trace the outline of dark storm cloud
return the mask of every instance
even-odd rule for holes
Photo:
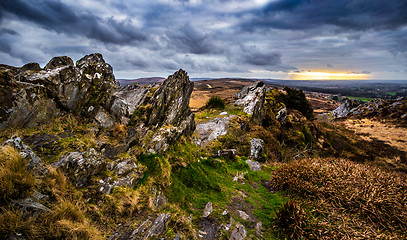
[[[252,51],[247,51],[242,55],[242,59],[245,63],[258,66],[274,66],[278,65],[282,63],[281,58],[281,54],[279,53],[272,52],[268,53],[255,50],[250,50]]]
[[[360,30],[377,29],[375,30],[386,29],[394,29],[407,25],[407,19],[406,15],[407,9],[407,1],[393,0],[360,0],[356,1],[352,0],[280,0],[269,4],[261,10],[252,11],[253,19],[243,24],[243,28],[247,30],[252,30],[260,28],[293,29],[302,29],[317,28],[323,25],[333,25],[343,29]]]
[[[113,19],[103,19],[88,12],[79,11],[58,0],[54,1],[35,1],[13,0],[2,0],[0,3],[0,16],[4,18],[4,16],[9,15],[37,24],[44,28],[58,33],[75,34],[102,41],[106,43],[123,44],[128,44],[134,42],[146,40],[147,37],[138,29],[132,26],[130,21],[117,21]]]
[[[217,54],[222,53],[222,47],[216,44],[214,40],[211,37],[211,36],[193,27],[189,24],[187,24],[182,27],[178,29],[171,31],[167,31],[165,40],[168,47],[173,48],[179,50],[183,53],[202,54]]]

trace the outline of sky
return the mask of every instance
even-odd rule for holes
[[[79,0],[0,0],[0,63],[17,66],[30,62],[37,62],[43,67],[53,56],[69,56],[75,61],[90,53],[102,53],[106,61],[113,66],[116,78],[133,78],[159,76],[166,77],[181,68],[187,71],[190,77],[209,77],[213,78],[228,77],[288,79],[354,79],[407,80],[407,0],[205,0]]]

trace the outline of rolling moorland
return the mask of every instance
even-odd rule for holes
[[[20,67],[0,65],[0,235],[5,239],[297,239],[407,239],[407,221],[407,102],[407,98],[377,99],[362,103],[327,92],[303,91],[259,81],[236,79],[211,80],[191,82],[186,72],[181,69],[164,80],[146,79],[146,85],[132,84],[121,87],[115,79],[112,68],[100,54],[90,54],[75,63],[68,57],[55,57],[43,68],[34,62]]]

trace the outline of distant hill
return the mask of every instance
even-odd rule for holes
[[[148,78],[129,79],[115,79],[119,82],[120,86],[126,86],[135,83],[137,83],[141,85],[148,85],[153,83],[162,82],[166,79],[165,78],[159,77],[150,77]]]

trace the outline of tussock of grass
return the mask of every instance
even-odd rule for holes
[[[342,159],[330,158],[326,159],[320,158],[305,159],[284,165],[275,172],[271,179],[273,188],[285,190],[293,196],[298,197],[314,209],[308,212],[311,220],[304,235],[316,237],[319,233],[318,238],[373,238],[377,236],[393,237],[401,239],[406,239],[407,224],[407,176],[401,173],[386,171],[379,168]]]
[[[27,164],[25,160],[21,158],[19,154],[13,147],[5,146],[1,146],[0,149],[0,202],[6,202],[11,199],[18,199],[26,197],[33,189],[36,183],[36,178],[26,170]]]
[[[211,96],[207,103],[206,102],[205,108],[210,109],[224,109],[226,105],[226,101],[218,96]]]

